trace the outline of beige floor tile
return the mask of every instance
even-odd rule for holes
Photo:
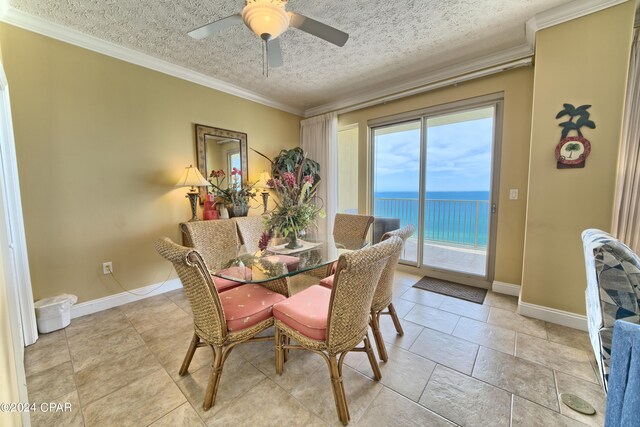
[[[25,370],[27,375],[31,375],[51,368],[66,362],[70,360],[70,356],[66,340],[55,340],[45,345],[39,346],[35,345],[27,347],[25,350]]]
[[[393,300],[393,305],[399,318],[403,318],[416,304],[412,302],[402,299],[395,294],[394,293]]]
[[[125,328],[103,335],[96,339],[87,340],[81,335],[72,336],[68,341],[74,369],[76,372],[93,364],[100,363],[107,360],[128,352],[144,343],[140,336],[132,326],[127,326]]]
[[[130,324],[126,317],[118,307],[96,313],[72,319],[71,323],[66,329],[66,335],[69,340],[77,336],[86,339],[114,332],[121,329],[127,328]]]
[[[331,425],[341,426],[336,410],[330,377],[329,368],[314,370],[305,380],[297,383],[290,393],[306,407]],[[343,382],[350,415],[353,423],[357,422],[382,388],[381,384],[372,380],[347,366],[343,366]]]
[[[545,322],[537,319],[528,318],[511,311],[495,307],[492,307],[487,321],[489,323],[519,332],[546,339],[546,331]]]
[[[51,410],[47,407],[47,411],[41,411],[42,407],[37,405],[38,410],[30,414],[32,427],[49,427],[53,426],[60,427],[79,427],[84,426],[83,416],[79,399],[75,390],[58,398],[46,401],[46,403],[70,403],[70,411],[64,411]]]
[[[60,397],[76,391],[72,367],[70,362],[66,362],[43,371],[27,376],[27,382],[29,401],[38,403],[54,401]]]
[[[384,341],[392,344],[400,348],[409,349],[415,341],[425,327],[403,319],[400,319],[404,334],[402,336],[398,335],[392,320],[390,316],[383,315],[380,319],[380,328]],[[372,334],[370,330],[370,335],[372,338]]]
[[[119,309],[126,315],[134,312],[143,310],[146,311],[162,311],[171,306],[174,303],[164,294],[155,296],[146,298],[120,306]]]
[[[150,425],[150,427],[174,427],[178,426],[183,427],[203,427],[205,425],[191,405],[187,402],[181,405]]]
[[[381,390],[365,413],[356,425],[364,427],[385,427],[390,426],[407,427],[434,426],[432,427],[445,426],[453,426],[454,424],[446,420],[440,416],[385,387]]]
[[[166,294],[165,294],[170,300],[184,310],[187,314],[191,315],[192,313],[191,307],[188,299],[183,289],[179,289]]]
[[[408,398],[417,402],[436,365],[434,362],[397,347],[389,345],[386,345],[389,358],[387,362],[380,362],[379,365],[382,375],[381,383],[387,387]],[[374,377],[369,360],[365,356],[365,360],[361,361],[355,369],[373,379]]]
[[[328,367],[320,355],[307,351],[300,350],[298,351],[290,351],[288,359],[284,366],[283,372],[280,376],[275,373],[275,354],[270,353],[262,355],[253,359],[251,363],[263,373],[286,390],[290,392],[302,382],[307,381],[308,376],[315,371],[322,371],[329,375]],[[346,356],[345,365],[353,355],[360,355],[357,353],[350,353]],[[361,359],[358,356],[357,361],[356,365],[360,363]]]
[[[441,310],[445,311],[469,318],[485,322],[489,316],[490,307],[455,298],[445,297],[445,299],[438,308]]]
[[[575,394],[591,404],[596,410],[596,414],[592,416],[585,415],[571,409],[562,403],[560,403],[560,412],[566,416],[591,426],[600,426],[604,425],[606,402],[606,397],[601,386],[560,372],[556,372],[556,377],[558,394],[567,393]]]
[[[471,374],[478,349],[478,345],[469,342],[440,332],[425,328],[421,334],[409,350],[414,353],[451,368],[468,375]]]
[[[510,426],[511,394],[505,391],[442,366],[438,365],[434,371],[423,393],[419,403],[438,414],[450,420],[459,425],[482,425],[490,420],[492,426]]]
[[[115,358],[109,359],[96,365],[91,365],[76,373],[76,382],[80,398],[83,406],[98,399],[136,380],[147,376],[159,370],[165,371],[145,346],[140,346],[127,353]]]
[[[194,333],[194,326],[192,318],[186,318],[170,325],[164,325],[149,329],[140,334],[140,335],[148,347],[153,351],[172,345],[180,345],[184,339],[188,338],[189,342]]]
[[[443,295],[420,289],[411,287],[400,296],[401,299],[414,303],[426,306],[437,308],[446,299]]]
[[[452,335],[480,345],[512,355],[514,354],[516,332],[512,330],[466,318],[461,318],[452,334]]]
[[[190,344],[191,338],[186,337],[180,345],[171,345],[157,349],[153,353],[157,359],[162,365],[175,382],[180,379],[179,371]],[[208,347],[197,348],[190,364],[188,372],[194,372],[205,366],[210,366],[212,362],[212,350]]]
[[[85,422],[87,427],[96,426],[117,426],[122,427],[147,425],[160,418],[186,402],[185,397],[164,370],[160,370],[133,382],[102,398],[85,406],[84,411]]]
[[[512,423],[512,427],[546,427],[550,426],[565,427],[579,427],[584,425],[580,423],[551,410],[515,395],[513,396]]]
[[[200,417],[206,423],[212,420],[218,412],[232,405],[239,397],[254,387],[264,379],[265,375],[249,363],[240,358],[230,358],[224,364],[216,400],[213,407],[206,411],[202,409],[206,389],[211,371],[210,366],[206,366],[183,377],[176,382],[188,400],[191,405],[196,411]]]
[[[435,308],[417,305],[405,316],[405,319],[423,326],[449,334],[453,331],[460,317],[451,313],[439,310]]]
[[[552,370],[531,362],[490,349],[481,347],[473,371],[473,377],[481,380],[554,410],[558,411],[558,401],[555,387],[554,376]]]
[[[484,305],[486,305],[503,309],[514,312],[517,311],[518,297],[496,293],[489,291],[485,298]]]
[[[270,352],[275,353],[275,341],[271,340],[267,341],[249,342],[238,345],[234,348],[233,353],[240,355],[244,359],[250,361],[256,357],[261,356],[265,353]],[[270,336],[273,336],[273,332],[271,332]]]
[[[159,327],[167,327],[168,325],[181,324],[193,321],[192,317],[171,301],[167,300],[168,304],[162,310],[154,308],[155,309],[143,309],[134,311],[127,313],[127,317],[136,330],[140,333]]]
[[[36,348],[50,344],[62,340],[66,340],[66,336],[65,329],[61,329],[56,331],[44,334],[39,332],[37,342],[33,344],[27,348]]]
[[[593,354],[593,349],[587,332],[547,322],[546,323],[548,340],[554,342],[579,349],[589,353],[590,355]]]
[[[592,382],[597,383],[597,379],[589,361],[589,356],[584,351],[524,334],[517,334],[516,345],[516,356],[575,376]]]
[[[216,414],[207,424],[211,426],[258,426],[262,425],[281,426],[326,426],[324,422],[270,379],[266,378],[235,402],[229,405]]]

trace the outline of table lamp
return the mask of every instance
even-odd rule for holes
[[[269,194],[268,189],[272,188],[266,183],[271,179],[270,173],[263,171],[260,176],[258,181],[255,186],[262,189],[263,209],[264,207],[263,213],[266,213]]]
[[[175,187],[191,187],[190,191],[186,195],[185,197],[189,198],[192,212],[192,218],[188,221],[198,221],[196,213],[197,204],[199,195],[199,190],[195,187],[203,187],[211,185],[202,175],[197,168],[196,168],[191,165],[185,168],[184,172]]]

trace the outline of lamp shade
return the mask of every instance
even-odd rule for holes
[[[260,188],[265,188],[263,189],[271,188],[267,183],[267,181],[272,178],[271,177],[269,173],[263,171],[260,175],[259,179],[255,186],[255,187]]]
[[[246,4],[242,11],[242,17],[246,25],[256,34],[260,37],[264,34],[268,34],[271,39],[275,39],[288,28],[290,19],[284,8],[284,2],[276,0],[254,0]]]
[[[180,179],[176,184],[177,187],[196,187],[209,186],[211,185],[203,176],[196,167],[190,166],[185,168],[183,174]]]

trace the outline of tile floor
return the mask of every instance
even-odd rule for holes
[[[345,360],[344,381],[353,426],[432,426],[447,425],[480,426],[552,426],[603,425],[605,402],[586,333],[517,315],[515,298],[489,292],[483,306],[411,288],[420,277],[398,272],[395,289],[395,305],[404,326],[405,336],[397,337],[390,318],[383,316],[382,327],[391,360],[381,364],[383,379],[376,383],[364,353],[350,353]],[[235,348],[225,365],[216,405],[206,413],[200,409],[209,372],[210,352],[204,348],[197,351],[187,376],[179,377],[177,373],[191,337],[192,323],[188,301],[180,290],[76,319],[66,329],[42,336],[37,343],[26,349],[27,382],[31,402],[71,402],[73,410],[67,413],[33,413],[33,426],[156,426],[249,425],[312,426],[340,425],[336,413],[327,367],[317,354],[293,351],[282,376],[275,375],[272,342],[252,343]],[[594,417],[582,416],[559,403],[558,393],[572,392],[590,401],[599,412]]]

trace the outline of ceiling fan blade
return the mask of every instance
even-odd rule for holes
[[[230,27],[243,23],[242,15],[238,14],[232,15],[205,25],[186,33],[193,38],[200,40],[217,33]]]
[[[281,46],[278,38],[272,39],[267,42],[267,58],[269,67],[273,68],[277,68],[283,66],[283,60]]]
[[[335,28],[294,12],[289,12],[290,16],[290,26],[297,28],[303,31],[325,40],[340,47],[344,46],[350,36],[348,34]]]

